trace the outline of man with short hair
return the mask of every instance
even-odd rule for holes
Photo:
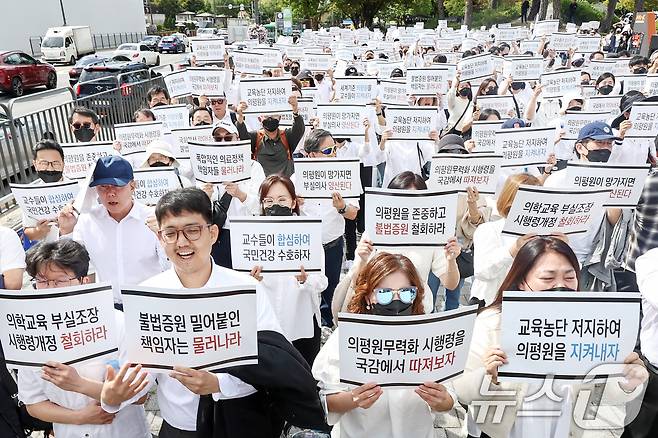
[[[212,125],[213,120],[211,111],[204,107],[196,107],[191,111],[190,116],[190,126],[207,126]]]
[[[235,125],[237,119],[237,115],[233,112],[228,109],[228,99],[224,96],[219,97],[213,97],[209,98],[209,106],[212,112],[212,123],[215,124],[222,122],[229,124]]]
[[[648,58],[640,55],[636,55],[631,58],[629,62],[629,68],[632,74],[647,74],[650,62]]]
[[[100,131],[100,118],[94,111],[85,107],[79,106],[74,108],[69,118],[69,123],[71,131],[78,142],[89,142],[96,141],[97,136]]]
[[[149,109],[150,108],[158,107],[159,106],[170,105],[171,101],[170,96],[168,91],[165,87],[159,86],[154,86],[148,90],[146,98]]]

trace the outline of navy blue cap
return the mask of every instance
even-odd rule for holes
[[[600,140],[619,140],[619,138],[614,135],[611,127],[607,123],[599,121],[595,121],[588,124],[584,126],[580,129],[577,141],[581,141],[585,139]]]
[[[526,127],[526,125],[525,121],[519,118],[511,118],[505,121],[504,121],[502,125],[501,124],[501,129],[510,129],[515,127],[514,124],[519,124],[519,127],[522,128]]]
[[[112,155],[99,158],[96,163],[91,181],[89,185],[91,187],[102,185],[124,186],[134,179],[132,167],[128,161],[117,155]]]

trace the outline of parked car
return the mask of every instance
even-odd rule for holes
[[[146,80],[149,78],[148,66],[141,62],[119,60],[120,58],[104,61],[84,68],[74,90],[76,94],[79,98],[101,93],[120,87],[125,88],[130,84]]]
[[[57,85],[57,74],[55,68],[50,64],[37,60],[30,56],[20,51],[6,51],[0,53],[0,90],[8,92],[17,97],[22,96],[27,88],[31,88],[45,85],[47,89],[54,89]]]
[[[169,36],[173,36],[179,38],[184,44],[186,48],[189,48],[189,42],[188,38],[185,34],[181,33],[174,33]]]
[[[160,42],[162,37],[161,36],[153,35],[148,35],[143,38],[143,40],[138,44],[142,44],[145,45],[152,51],[157,51],[158,45]]]
[[[150,66],[159,65],[160,63],[160,58],[157,52],[150,51],[146,45],[138,43],[127,43],[121,45],[113,52],[113,56],[122,55],[127,57],[132,60],[141,62]]]
[[[181,40],[174,36],[168,36],[163,38],[158,45],[158,52],[163,53],[168,52],[175,53],[186,52],[186,47]]]
[[[78,61],[69,71],[69,82],[72,87],[76,84],[78,80],[83,69],[88,66],[102,62],[108,59],[107,56],[96,54],[85,56]]]

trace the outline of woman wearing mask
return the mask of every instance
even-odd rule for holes
[[[332,438],[361,438],[365,436],[395,438],[434,438],[434,413],[447,411],[453,407],[454,399],[451,388],[434,382],[428,382],[415,388],[382,390],[375,381],[350,390],[348,386],[340,382],[339,327],[331,335],[317,357],[312,369],[314,377],[319,381],[320,393],[326,407],[328,424],[333,425]],[[420,315],[424,313],[422,302],[425,290],[422,280],[411,261],[402,254],[379,253],[367,262],[357,277],[354,295],[347,306],[350,313],[392,316],[397,315]]]
[[[624,360],[624,378],[612,378],[604,384],[569,384],[553,383],[553,390],[560,400],[552,399],[548,392],[541,392],[544,382],[519,383],[515,382],[498,382],[498,368],[507,362],[507,353],[500,348],[502,299],[503,291],[577,291],[579,287],[579,263],[570,246],[558,237],[535,237],[530,239],[520,248],[491,305],[480,312],[475,322],[472,341],[464,375],[453,383],[461,402],[467,404],[483,399],[480,389],[485,378],[491,380],[488,395],[484,398],[494,400],[502,395],[501,391],[511,391],[517,404],[506,405],[500,421],[492,421],[490,416],[477,426],[489,436],[499,438],[543,437],[548,438],[561,438],[571,436],[598,436],[619,437],[623,431],[625,411],[624,405],[643,392],[635,389],[648,377],[646,369],[636,353],[629,354]],[[575,418],[586,418],[582,409],[606,408],[606,431],[582,430]],[[522,412],[532,411],[563,412],[558,416],[538,416],[518,415]],[[586,401],[583,407],[576,401],[584,397]]]
[[[326,275],[319,273],[306,273],[303,266],[299,267],[301,272],[297,275],[261,275],[262,266],[255,266],[250,274],[259,281],[268,295],[273,308],[285,336],[294,346],[311,366],[320,349],[320,294],[327,287],[328,281]],[[281,175],[269,175],[260,186],[259,195],[261,207],[260,214],[264,216],[288,216],[299,215],[299,208],[293,184],[289,178]]]
[[[597,95],[609,95],[612,93],[616,83],[616,77],[611,73],[607,72],[600,75],[595,82],[596,92]]]
[[[492,78],[488,78],[483,81],[480,85],[476,94],[474,101],[477,105],[477,98],[480,96],[494,96],[498,95],[498,86],[496,80]]]
[[[444,134],[451,133],[461,135],[466,130],[470,130],[470,125],[472,118],[474,108],[474,104],[472,100],[472,92],[470,82],[460,82],[460,72],[457,71],[450,90],[447,94],[448,110],[450,114]]]

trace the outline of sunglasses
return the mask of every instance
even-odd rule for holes
[[[72,124],[72,126],[75,130],[79,130],[83,128],[87,129],[91,129],[93,124],[94,123],[85,122],[87,123],[76,123]]]
[[[400,300],[401,301],[406,304],[411,304],[414,300],[418,292],[418,288],[413,286],[398,289],[384,288],[375,288],[374,291],[377,297],[377,302],[382,305],[386,305],[391,303],[394,297],[394,293],[397,292]]]
[[[221,105],[225,103],[225,99],[214,99],[210,101],[211,105]]]
[[[336,145],[331,146],[323,149],[322,148],[320,152],[324,155],[330,155],[334,154],[336,147]]]
[[[213,135],[213,138],[215,142],[229,142],[233,141],[233,134],[227,134],[223,136],[219,135]]]

